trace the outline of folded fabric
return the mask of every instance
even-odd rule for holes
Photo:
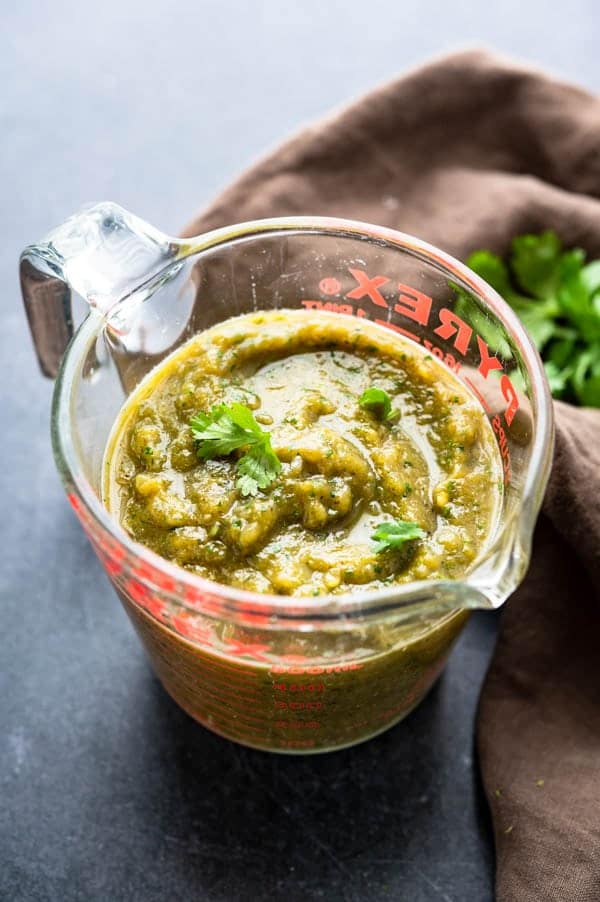
[[[385,225],[417,235],[462,258],[480,246],[505,254],[513,235],[553,228],[567,246],[578,245],[600,258],[600,100],[576,88],[483,52],[467,52],[441,59],[371,93],[335,115],[308,128],[250,169],[184,230],[188,236],[229,223],[274,215],[311,214],[347,217]],[[599,902],[600,893],[600,413],[556,403],[557,443],[554,467],[535,538],[530,574],[503,611],[498,642],[481,696],[477,736],[483,780],[493,819],[497,854],[497,898],[502,902]]]

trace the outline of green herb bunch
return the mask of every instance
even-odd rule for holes
[[[538,235],[530,234],[515,237],[507,263],[488,250],[479,250],[470,255],[466,264],[489,283],[510,305],[519,317],[541,354],[553,396],[575,404],[600,408],[600,260],[587,263],[585,252],[579,248],[564,250],[555,231],[546,231]]]

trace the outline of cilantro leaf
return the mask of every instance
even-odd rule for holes
[[[577,334],[572,330],[563,329],[559,334],[559,340],[552,341],[544,355],[546,361],[553,364],[560,369],[565,368],[571,359],[574,352],[577,338]]]
[[[256,495],[259,489],[266,489],[276,478],[281,470],[281,464],[277,456],[271,447],[269,438],[263,444],[254,446],[238,461],[237,467],[240,477],[237,482],[238,489],[243,496]]]
[[[271,445],[270,434],[262,429],[249,408],[236,402],[230,405],[224,404],[213,407],[209,414],[201,412],[191,418],[190,425],[196,444],[197,455],[204,460],[226,456],[237,450],[245,449],[245,454],[237,461],[237,469],[240,475],[236,486],[243,496],[255,495],[259,489],[267,489],[281,471],[281,464]]]
[[[582,259],[572,251],[565,254],[561,265],[561,279],[557,292],[557,298],[561,313],[580,333],[587,342],[594,342],[600,340],[600,312],[595,305],[582,276]]]
[[[426,537],[426,533],[416,523],[399,520],[384,522],[377,526],[371,537],[376,543],[374,551],[378,553],[385,551],[399,549],[407,542]]]
[[[249,444],[254,444],[264,434],[249,409],[238,403],[230,405],[223,404],[213,407],[210,414],[200,412],[190,419],[190,425],[194,437],[198,443],[197,447],[198,455],[203,458],[211,458],[229,455],[232,451]]]
[[[556,332],[556,326],[553,317],[550,313],[544,302],[536,301],[538,302],[526,302],[512,305],[533,341],[537,348],[541,350],[551,338],[555,336]]]
[[[510,259],[510,265],[521,287],[537,298],[544,299],[554,295],[558,286],[559,272],[559,265],[562,249],[560,240],[555,232],[549,230],[538,235],[528,234],[514,238],[512,245],[512,253]]]
[[[580,403],[585,406],[600,407],[600,343],[595,343],[590,346],[578,356],[571,379],[576,396]]]
[[[594,295],[600,288],[600,260],[596,260],[582,267],[581,272],[581,277],[587,290],[590,295]]]
[[[600,372],[597,372],[587,379],[580,396],[580,400],[583,406],[592,407],[600,407]]]
[[[381,420],[389,420],[396,414],[392,412],[391,403],[391,399],[389,395],[385,390],[375,387],[371,387],[363,392],[359,400],[359,405],[364,409],[371,411]]]
[[[558,398],[562,397],[567,387],[568,381],[571,375],[571,368],[568,367],[561,369],[554,361],[550,360],[544,363],[544,367],[552,395]]]
[[[475,272],[497,291],[502,297],[506,298],[513,290],[510,284],[510,278],[508,268],[502,259],[497,255],[489,251],[483,250],[477,250],[470,255],[467,261],[467,266]]]
[[[259,486],[257,480],[251,476],[243,473],[236,482],[236,487],[243,497],[254,496],[258,493]]]
[[[474,331],[501,357],[509,360],[511,356],[511,350],[501,330],[495,321],[488,316],[470,293],[457,283],[449,282],[449,286],[456,293],[456,300],[454,304],[454,312],[469,324]],[[474,263],[474,254],[467,261],[467,265],[484,278],[483,272],[479,272]]]

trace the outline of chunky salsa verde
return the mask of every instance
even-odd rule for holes
[[[498,453],[489,423],[477,402],[452,373],[420,347],[382,327],[335,313],[281,310],[234,317],[199,334],[160,364],[128,399],[112,437],[106,459],[105,501],[132,537],[183,568],[217,582],[264,593],[312,596],[378,588],[414,580],[460,577],[468,570],[492,531],[499,490]],[[191,425],[199,414],[206,422],[220,406],[249,412],[259,431],[266,434],[278,468],[264,486],[246,490],[238,475],[244,449],[222,444],[208,460]],[[414,538],[396,543],[377,541],[379,531],[399,522],[412,525]]]
[[[104,501],[131,536],[186,570],[225,584],[281,595],[307,596],[375,589],[413,580],[461,576],[468,570],[492,533],[500,490],[499,456],[486,416],[455,376],[422,349],[389,330],[339,314],[283,311],[240,315],[199,334],[155,368],[128,399],[118,419],[104,459]],[[150,604],[125,585],[117,589],[166,689],[185,710],[210,729],[249,746],[287,752],[322,752],[366,739],[401,719],[418,703],[442,669],[451,646],[467,617],[466,610],[405,622],[393,614],[344,629],[295,630],[284,626],[249,627],[213,618],[170,601],[166,614],[160,597]]]

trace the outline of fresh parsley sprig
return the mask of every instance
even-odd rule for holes
[[[236,485],[242,496],[256,495],[259,489],[267,489],[281,472],[281,463],[272,448],[270,434],[262,429],[249,408],[239,403],[229,405],[223,404],[213,407],[210,413],[199,412],[191,418],[190,425],[195,442],[198,456],[203,459],[210,459],[226,456],[237,450],[246,451],[237,462],[238,479]]]
[[[375,387],[371,387],[364,391],[359,400],[359,406],[372,412],[375,416],[384,421],[388,421],[397,417],[397,411],[393,411],[391,405],[391,399],[389,395],[385,390]]]
[[[540,234],[520,235],[513,240],[507,263],[488,250],[476,250],[467,260],[467,265],[494,287],[516,312],[541,354],[553,396],[577,404],[600,408],[600,260],[585,264],[586,254],[580,249],[564,250],[555,231],[546,231]]]
[[[376,542],[374,552],[379,553],[390,550],[396,550],[402,547],[406,542],[424,538],[426,534],[416,523],[399,520],[380,523],[370,537]]]

